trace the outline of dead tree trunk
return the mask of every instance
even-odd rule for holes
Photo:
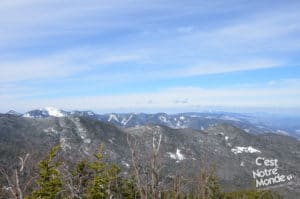
[[[151,184],[152,198],[158,199],[160,194],[159,193],[159,182],[160,172],[161,168],[159,162],[159,154],[161,142],[162,137],[160,133],[159,136],[158,141],[153,135],[152,142],[152,148],[151,167]]]
[[[8,193],[13,199],[23,199],[24,189],[25,191],[28,185],[31,181],[31,179],[26,183],[25,184],[23,190],[21,187],[20,183],[20,179],[24,172],[25,167],[29,157],[29,154],[26,154],[24,158],[23,157],[19,157],[19,168],[14,170],[11,177],[10,175],[9,177],[8,171],[3,168],[0,169],[0,173],[3,175],[6,180],[8,185],[5,189]]]
[[[137,183],[138,190],[142,199],[157,199],[161,198],[161,188],[160,190],[161,182],[161,174],[162,164],[161,149],[162,135],[156,131],[152,133],[152,136],[150,148],[145,149],[144,154],[137,154],[137,149],[142,153],[143,150],[138,149],[137,147],[145,147],[145,143],[150,140],[144,140],[144,142],[141,142],[141,138],[138,138],[134,136],[127,134],[127,140],[131,153],[132,165]],[[150,135],[148,134],[152,132],[146,132],[145,136],[146,135]]]
[[[138,159],[136,153],[137,141],[135,137],[131,137],[131,140],[128,133],[127,135],[127,141],[131,154],[132,166],[134,170],[135,180],[136,178],[136,184],[140,194],[141,198],[142,199],[147,199],[147,186],[146,188],[143,182],[143,177],[140,171],[140,169],[138,165]]]

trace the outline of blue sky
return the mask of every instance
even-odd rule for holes
[[[68,110],[76,109],[83,110],[93,110],[99,112],[149,112],[164,111],[168,112],[189,111],[200,111],[210,109],[233,111],[271,111],[299,112],[300,106],[300,1],[247,1],[239,0],[209,1],[193,0],[189,1],[165,0],[134,1],[126,0],[114,1],[88,0],[84,1],[74,0],[25,0],[1,0],[0,5],[0,111],[4,112],[13,109],[21,112],[36,108],[52,106]]]

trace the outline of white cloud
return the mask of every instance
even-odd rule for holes
[[[79,74],[83,71],[87,71],[91,70],[96,67],[103,67],[110,64],[117,63],[124,63],[134,61],[141,59],[141,55],[131,54],[121,54],[117,52],[113,53],[103,52],[105,51],[93,48],[80,48],[78,49],[73,49],[55,53],[46,56],[34,57],[25,58],[25,59],[2,61],[0,59],[0,82],[15,82],[25,80],[38,80],[42,81],[46,79],[55,80],[62,78],[71,77]]]
[[[270,68],[282,66],[284,65],[282,61],[276,61],[264,59],[259,59],[255,60],[249,60],[239,61],[237,62],[232,60],[231,64],[228,60],[227,64],[226,61],[220,62],[215,62],[203,61],[198,64],[195,64],[195,66],[187,67],[183,67],[183,68],[171,71],[167,71],[164,75],[168,77],[169,76],[180,77],[189,76],[193,76],[211,74],[225,73],[229,72],[244,71],[260,69],[266,68]]]
[[[168,67],[164,68],[163,66],[157,68],[152,66],[153,63],[148,64],[146,60],[151,55],[143,54],[144,55],[130,57],[128,58],[133,58],[132,60],[136,61],[135,65],[143,64],[145,67],[141,70],[139,70],[133,66],[126,67],[127,70],[123,71],[115,71],[102,74],[93,74],[81,78],[92,80],[106,80],[113,79],[116,81],[135,81],[137,82],[141,80],[157,80],[177,78],[198,76],[212,74],[218,74],[223,73],[243,71],[247,71],[270,68],[279,67],[284,67],[285,62],[277,60],[261,59],[255,59],[239,61],[234,60],[230,61],[216,62],[203,60],[195,61],[196,63],[191,66],[187,66],[183,63],[178,67]],[[126,58],[123,61],[127,61]],[[122,61],[121,56],[120,61]],[[118,59],[116,57],[116,62]],[[105,60],[102,61],[105,62]]]
[[[199,50],[205,54],[205,50],[214,53],[218,56],[238,56],[242,57],[252,55],[255,53],[265,54],[268,52],[286,52],[298,50],[300,49],[299,43],[300,39],[298,35],[300,30],[299,21],[300,14],[296,11],[299,7],[290,5],[291,6],[284,6],[280,9],[270,9],[262,11],[258,10],[250,15],[242,15],[235,20],[230,21],[224,24],[220,24],[210,29],[205,29],[197,28],[190,34],[184,36],[176,40],[178,43],[178,40],[186,44],[181,46],[193,47],[195,49]]]

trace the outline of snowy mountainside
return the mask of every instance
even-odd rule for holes
[[[188,175],[195,175],[204,163],[208,161],[216,166],[217,173],[220,178],[222,187],[226,190],[247,189],[251,189],[253,185],[252,171],[256,169],[255,161],[256,157],[276,158],[280,163],[279,167],[280,173],[291,174],[296,177],[290,184],[286,184],[282,187],[274,188],[275,190],[292,197],[300,193],[299,183],[300,170],[300,142],[288,136],[276,134],[250,134],[241,129],[229,124],[219,124],[211,125],[203,130],[183,129],[179,128],[175,129],[164,126],[151,124],[121,128],[108,122],[102,122],[97,119],[84,116],[78,116],[70,115],[66,117],[46,117],[37,119],[6,114],[0,114],[0,164],[13,164],[17,156],[25,152],[33,153],[37,160],[44,155],[49,148],[56,144],[61,143],[62,149],[61,155],[70,163],[75,160],[80,159],[90,158],[95,150],[103,143],[106,147],[106,153],[111,160],[119,164],[125,171],[130,168],[131,162],[130,153],[127,142],[127,134],[134,136],[143,143],[136,148],[141,154],[148,153],[147,147],[151,146],[152,138],[152,132],[162,136],[162,156],[165,167],[164,172],[168,172],[172,173],[181,168],[188,165],[190,169],[185,169]],[[128,119],[115,115],[118,120],[125,123]],[[157,115],[166,117],[167,121],[170,119],[165,115]],[[116,121],[112,115],[111,120]],[[140,155],[145,159],[147,156]],[[109,119],[109,113],[106,118]]]

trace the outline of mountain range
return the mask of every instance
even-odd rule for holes
[[[263,113],[246,113],[214,112],[203,112],[199,113],[193,112],[172,114],[162,113],[149,114],[143,113],[113,113],[99,114],[92,111],[66,111],[49,107],[40,109],[32,110],[22,114],[12,110],[7,113],[8,114],[32,118],[60,117],[67,116],[80,116],[92,118],[104,122],[110,123],[120,127],[124,127],[125,128],[150,124],[155,124],[167,126],[171,128],[189,128],[198,130],[202,130],[212,125],[217,124],[226,123],[231,124],[240,128],[247,132],[255,134],[268,133],[285,134],[300,139],[300,116],[295,116],[279,115]]]
[[[231,113],[185,113],[173,114],[159,113],[153,114],[137,113],[119,114],[115,113],[103,114],[97,114],[91,111],[65,111],[52,108],[32,110],[22,115],[12,111],[6,114],[0,114],[0,165],[14,165],[18,156],[28,153],[32,154],[32,159],[38,161],[53,145],[61,143],[62,150],[60,155],[70,164],[79,159],[91,158],[96,150],[101,144],[105,144],[105,153],[111,161],[115,162],[122,167],[125,173],[130,171],[131,165],[131,155],[126,136],[133,136],[141,143],[137,147],[140,157],[147,161],[153,136],[162,135],[162,147],[161,156],[165,165],[164,170],[168,176],[180,170],[187,176],[195,176],[203,166],[209,162],[215,166],[223,190],[228,191],[243,189],[252,189],[255,185],[254,173],[274,168],[269,165],[259,165],[265,160],[277,160],[277,173],[292,178],[283,182],[270,184],[260,188],[276,190],[287,198],[296,199],[300,194],[300,141],[296,138],[276,131],[277,127],[273,127],[268,123],[252,115]]]

